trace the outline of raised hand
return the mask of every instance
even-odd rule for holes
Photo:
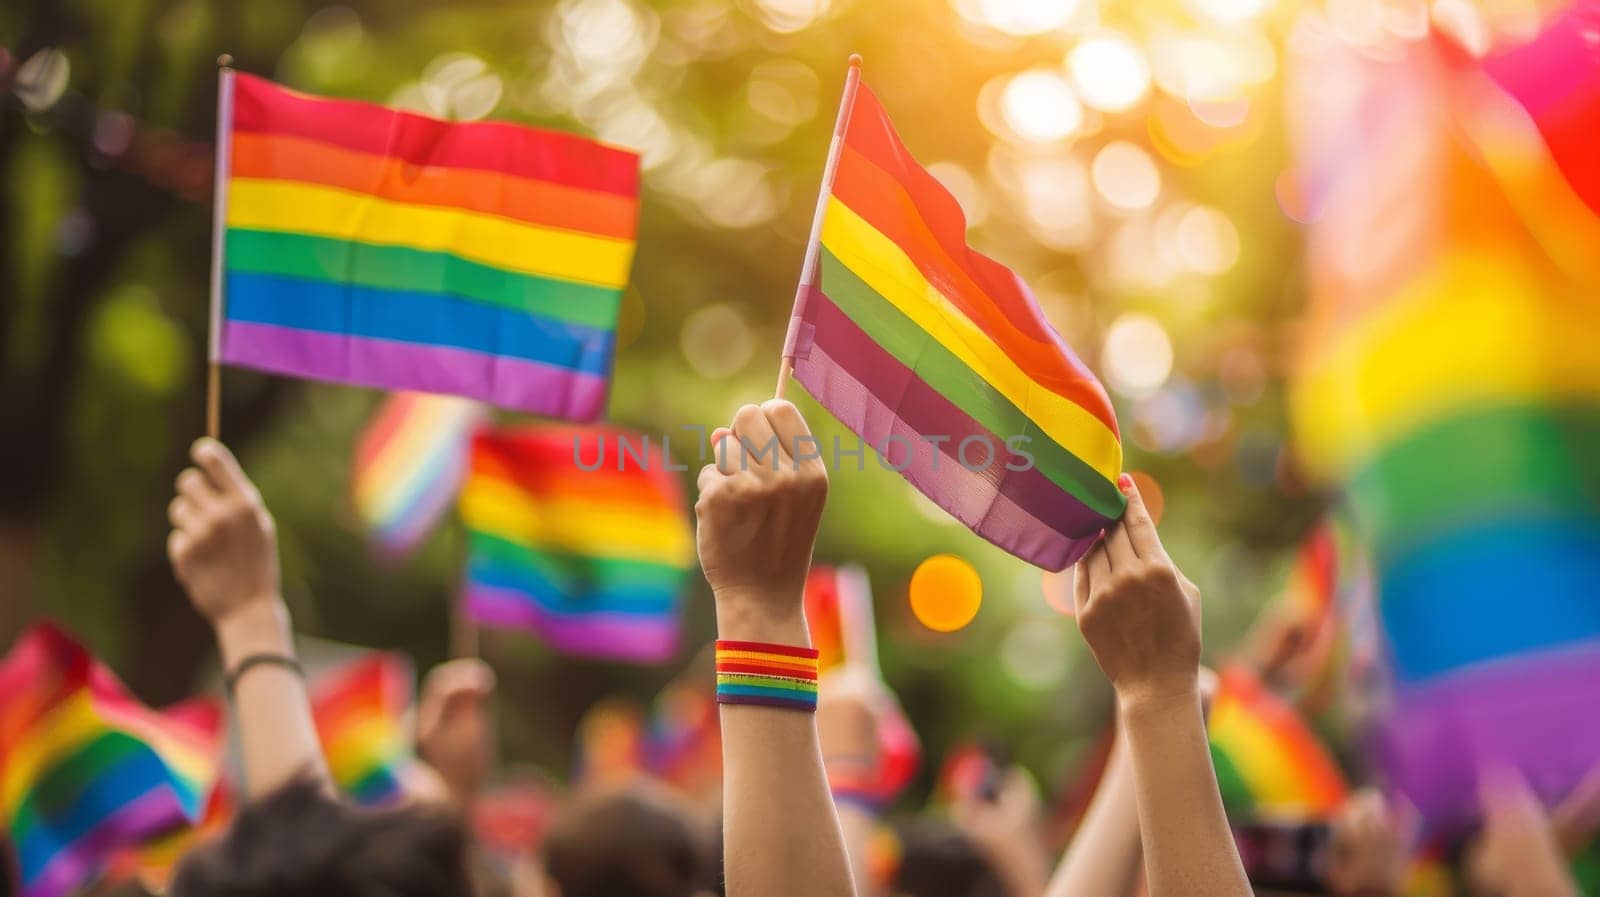
[[[190,450],[195,466],[184,470],[176,480],[177,494],[167,508],[172,530],[166,545],[176,575],[198,612],[216,627],[242,610],[277,603],[280,599],[279,567],[274,523],[253,483],[247,477],[230,451],[215,439],[199,439]]]
[[[495,688],[495,675],[486,663],[475,659],[456,659],[432,668],[422,683],[418,704],[416,738],[418,754],[440,777],[448,788],[452,800],[464,808],[482,788],[492,774],[496,760],[495,727],[488,705]]]
[[[1175,567],[1161,543],[1153,521],[1132,479],[1124,475],[1119,483],[1129,500],[1123,519],[1105,533],[1105,537],[1077,566],[1074,584],[1078,625],[1089,647],[1123,702],[1192,694],[1197,690],[1201,645],[1199,590]]]
[[[696,537],[702,568],[715,596],[719,638],[723,641],[757,643],[790,651],[810,645],[803,607],[803,589],[827,492],[827,475],[805,422],[791,403],[776,400],[740,408],[729,428],[718,428],[711,439],[717,460],[700,471]],[[728,897],[852,897],[856,893],[846,847],[824,773],[816,720],[802,705],[785,707],[723,702],[720,713],[724,762],[724,873]]]
[[[1339,812],[1333,823],[1332,845],[1327,880],[1330,892],[1338,897],[1382,897],[1401,894],[1409,852],[1409,834],[1401,831],[1382,794],[1375,789],[1367,788],[1353,794]]]
[[[1203,894],[1213,897],[1247,897],[1251,892],[1223,809],[1205,731],[1200,680],[1201,639],[1198,591],[1179,571],[1163,549],[1151,517],[1132,479],[1124,475],[1118,482],[1129,501],[1124,516],[1077,566],[1075,584],[1078,627],[1116,692],[1121,726],[1131,764],[1149,897]]]
[[[177,494],[167,509],[172,528],[167,549],[176,575],[197,611],[209,622],[216,636],[241,738],[243,766],[249,797],[258,798],[297,778],[307,778],[332,791],[315,729],[303,677],[299,670],[288,612],[282,599],[274,523],[258,491],[223,444],[208,438],[197,441],[190,452],[195,464],[177,477]]]
[[[723,638],[775,641],[805,639],[801,597],[827,492],[827,472],[807,426],[797,409],[788,401],[770,400],[760,406],[746,405],[738,410],[730,428],[718,428],[711,437],[717,463],[705,465],[700,474],[696,537],[702,568],[716,598],[720,633]]]
[[[1484,813],[1483,828],[1475,841],[1469,845],[1465,867],[1472,893],[1501,895],[1505,897],[1578,897],[1578,888],[1571,875],[1545,808],[1520,775],[1514,769],[1492,769],[1480,777],[1480,800]]]

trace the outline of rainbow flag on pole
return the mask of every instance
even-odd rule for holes
[[[222,232],[219,361],[277,373],[370,386],[456,394],[527,412],[580,420],[596,419],[604,408],[613,357],[618,308],[634,254],[639,188],[637,155],[574,136],[498,122],[452,123],[370,104],[308,96],[252,76],[224,71],[219,106],[222,159],[218,226]]]
[[[409,721],[413,700],[411,664],[402,656],[384,652],[370,652],[317,677],[311,694],[314,720],[330,772],[336,784],[355,801],[368,807],[396,802],[403,794],[403,776],[412,759]]]
[[[0,666],[0,803],[16,862],[21,897],[58,897],[73,892],[101,873],[118,853],[199,819],[220,762],[220,734],[153,711],[136,701],[112,672],[60,630],[43,623],[22,634]]]
[[[1120,435],[1109,398],[1100,383],[1049,324],[1030,291],[1015,273],[967,246],[965,217],[955,199],[904,147],[879,99],[859,81],[858,61],[853,59],[810,249],[784,352],[800,384],[924,494],[983,537],[1020,558],[1056,571],[1079,559],[1126,504],[1116,484],[1123,463]]]
[[[390,396],[364,430],[358,444],[353,466],[352,491],[355,509],[379,550],[386,556],[399,557],[410,553],[425,539],[454,500],[464,476],[472,431],[488,418],[480,404],[456,397],[404,392]]]
[[[473,444],[468,481],[461,492],[460,513],[469,533],[469,560],[464,597],[469,615],[483,623],[529,630],[562,652],[637,662],[666,660],[677,649],[679,590],[694,559],[693,529],[687,517],[679,472],[664,447],[653,445],[648,437],[608,428],[529,427],[479,433]]]
[[[1242,668],[1224,669],[1207,724],[1212,756],[1225,805],[1234,815],[1299,818],[1326,817],[1339,808],[1349,790],[1336,763],[1288,703],[1270,692],[1253,673]]]

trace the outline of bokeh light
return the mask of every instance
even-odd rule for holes
[[[1041,572],[1041,589],[1047,605],[1057,612],[1069,617],[1075,617],[1075,578],[1076,564],[1060,572],[1045,570]]]
[[[1135,211],[1147,208],[1154,203],[1160,192],[1161,184],[1160,174],[1154,161],[1146,151],[1131,142],[1118,140],[1108,143],[1095,155],[1091,168],[1092,181],[1098,193],[1110,206],[1123,211]]]
[[[681,346],[686,359],[696,372],[709,379],[720,379],[739,372],[749,361],[754,351],[754,341],[749,327],[740,311],[730,304],[715,304],[696,310],[684,323],[681,333]]]
[[[1022,36],[1040,34],[1066,27],[1079,15],[1082,4],[1079,0],[954,0],[953,5],[958,14],[969,22],[989,27],[1007,34]]]
[[[1117,112],[1131,109],[1144,99],[1150,88],[1150,71],[1141,50],[1125,36],[1116,32],[1105,32],[1084,38],[1068,54],[1067,63],[1079,95],[1086,106],[1106,112]]]
[[[1000,646],[1000,661],[1007,674],[1020,685],[1035,690],[1045,690],[1061,685],[1069,670],[1070,660],[1066,640],[1066,628],[1057,621],[1048,618],[1030,617],[1015,625],[1006,635]]]
[[[1238,231],[1229,218],[1219,210],[1208,206],[1195,206],[1183,212],[1177,222],[1174,245],[1181,261],[1189,270],[1206,275],[1218,275],[1230,270],[1238,260],[1240,243]]]
[[[1197,14],[1222,22],[1234,23],[1247,21],[1259,17],[1272,6],[1271,0],[1188,0],[1187,4]]]
[[[1172,344],[1166,331],[1154,317],[1143,313],[1130,312],[1119,316],[1108,329],[1102,352],[1102,369],[1111,387],[1126,396],[1137,397],[1149,394],[1165,383],[1171,373],[1174,358]]]
[[[1083,122],[1083,109],[1071,85],[1063,74],[1053,69],[1037,68],[1021,72],[1010,79],[1002,90],[1000,101],[1002,118],[1012,134],[1024,141],[1043,144],[1059,142],[1076,134]]]
[[[975,568],[966,560],[951,554],[939,554],[926,559],[914,570],[909,587],[909,601],[913,616],[926,627],[937,632],[954,632],[966,626],[975,618],[982,601],[982,582]]]
[[[754,4],[762,21],[772,30],[782,33],[791,33],[805,29],[823,17],[832,8],[832,0],[755,0]]]

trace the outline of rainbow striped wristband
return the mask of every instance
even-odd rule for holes
[[[816,708],[819,651],[813,649],[754,642],[718,640],[715,647],[717,680],[717,701],[722,704],[755,705],[814,712]]]

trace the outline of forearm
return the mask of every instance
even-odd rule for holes
[[[258,798],[297,778],[311,777],[332,787],[318,740],[304,678],[293,669],[273,664],[256,664],[235,681],[230,703],[240,738],[244,778],[249,798]],[[237,670],[246,659],[255,655],[296,656],[288,614],[279,598],[254,605],[217,624],[216,632],[224,674]]]
[[[854,884],[857,894],[866,897],[873,894],[875,890],[872,878],[871,857],[872,842],[876,833],[878,822],[873,813],[861,807],[842,802],[836,807]]]
[[[1132,767],[1149,897],[1248,897],[1251,893],[1223,808],[1209,751],[1198,690],[1164,697],[1122,702],[1120,720]]]
[[[1125,897],[1134,893],[1140,871],[1141,851],[1138,808],[1131,759],[1125,736],[1120,731],[1110,758],[1090,805],[1048,887],[1045,897],[1083,897],[1090,895]]]
[[[813,714],[774,707],[722,705],[721,724],[724,765],[724,843],[727,892],[731,897],[839,897],[855,894],[845,844],[828,786]],[[810,645],[804,619],[797,608],[791,619],[775,619],[728,602],[718,602],[719,635],[722,639],[796,646]]]

